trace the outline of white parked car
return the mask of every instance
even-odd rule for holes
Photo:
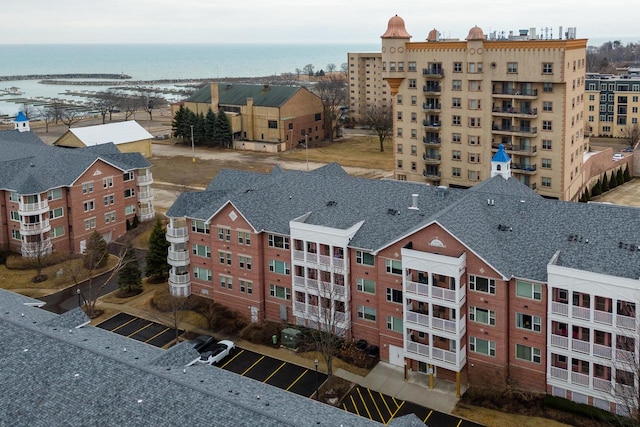
[[[206,364],[208,365],[217,364],[225,358],[230,355],[235,348],[234,342],[227,340],[222,340],[217,343],[213,349],[203,352],[197,362]]]
[[[612,161],[617,161],[619,160],[624,159],[624,154],[620,153],[615,153],[612,158]]]

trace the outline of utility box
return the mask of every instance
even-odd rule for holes
[[[296,329],[292,328],[284,328],[281,333],[281,342],[283,346],[293,349],[297,348],[302,340],[302,332]]]

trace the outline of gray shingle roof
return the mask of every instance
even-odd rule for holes
[[[30,132],[22,132],[14,131],[0,131],[0,189],[15,191],[21,194],[34,194],[43,192],[53,188],[69,186],[97,159],[101,159],[124,171],[147,168],[152,165],[139,153],[122,153],[112,144],[105,144],[98,147],[82,148],[72,148],[56,147],[47,145],[34,134]]]
[[[284,104],[300,90],[307,90],[301,87],[289,86],[276,86],[270,85],[266,88],[264,85],[232,84],[219,83],[219,105],[247,105],[247,98],[252,98],[255,106],[279,107]],[[208,104],[212,102],[210,85],[206,85],[186,100],[186,102],[206,103]]]
[[[305,222],[334,228],[345,229],[361,221],[362,225],[351,241],[350,246],[375,252],[399,239],[435,221],[448,230],[474,252],[495,268],[505,277],[516,277],[546,281],[547,264],[558,250],[558,264],[588,271],[636,279],[640,278],[640,209],[610,205],[575,203],[544,199],[514,178],[506,180],[498,175],[468,190],[438,188],[422,184],[389,180],[370,180],[348,176],[336,163],[310,172],[276,170],[269,174],[225,170],[212,180],[207,191],[181,196],[166,215],[176,217],[191,217],[190,213],[197,212],[199,219],[209,218],[226,203],[231,202],[257,231],[290,234],[289,221],[307,214]],[[412,202],[412,194],[418,194],[418,210],[408,209]],[[568,238],[573,235],[578,236],[575,241]]]
[[[380,424],[344,411],[215,367],[201,365],[189,367],[183,366],[193,359],[192,354],[180,346],[174,350],[167,351],[91,326],[74,329],[52,325],[58,316],[38,308],[22,305],[34,301],[0,289],[0,336],[4,337],[0,350],[0,375],[3,391],[0,395],[0,424],[7,423],[17,426],[143,426],[207,425],[230,426],[368,426]]]

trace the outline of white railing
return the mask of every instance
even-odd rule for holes
[[[406,280],[406,292],[409,294],[413,293],[418,295],[430,297],[430,298],[454,303],[462,301],[466,295],[466,291],[464,287],[461,287],[456,290],[448,289],[417,282],[410,281]]]
[[[301,313],[306,313],[306,310],[307,304],[303,302],[294,301],[294,310],[295,310]]]
[[[576,372],[571,372],[571,380],[572,384],[575,384],[587,387],[589,387],[589,375],[584,374]]]
[[[305,278],[300,276],[294,276],[293,279],[293,283],[294,285],[304,287],[305,285]]]
[[[557,302],[552,302],[552,314],[556,314],[566,316],[568,317],[568,304]]]
[[[457,359],[456,352],[449,351],[441,349],[436,347],[432,347],[432,359],[443,361],[447,363],[453,364],[457,364]]]
[[[557,367],[551,366],[550,372],[550,376],[553,378],[562,380],[563,381],[567,381],[568,379],[568,370]]]
[[[616,360],[620,362],[630,364],[634,364],[635,362],[635,355],[633,352],[621,349],[616,349]]]
[[[23,242],[21,248],[21,255],[24,257],[29,257],[31,258],[36,257],[39,255],[48,255],[52,253],[52,244],[50,239],[46,239],[39,242]]]
[[[345,265],[344,260],[344,259],[334,257],[333,260],[333,265],[334,267],[339,269],[343,269]]]
[[[333,285],[334,293],[337,295],[345,295],[345,290],[346,292],[345,286],[336,284]]]
[[[593,343],[593,355],[599,357],[610,359],[612,358],[612,349],[611,347]]]
[[[147,174],[142,175],[138,175],[137,180],[138,185],[147,185],[153,182],[153,178],[152,173],[148,172]]]
[[[430,327],[429,320],[429,315],[411,311],[407,311],[406,313],[407,323],[410,323],[426,327]]]
[[[590,308],[586,307],[572,306],[572,316],[573,318],[577,318],[585,320],[590,320]]]
[[[293,256],[295,260],[304,261],[305,257],[304,255],[304,251],[296,250],[293,251]]]
[[[558,347],[561,348],[568,349],[568,337],[553,334],[552,333],[550,342],[552,346]]]
[[[600,323],[611,325],[613,324],[613,315],[612,313],[595,310],[594,313],[594,321]]]
[[[326,266],[330,266],[331,260],[331,258],[327,255],[319,255],[319,263]]]
[[[615,392],[616,396],[620,396],[624,398],[627,398],[634,399],[635,402],[637,398],[637,393],[634,387],[617,383],[615,385]]]
[[[172,238],[180,238],[187,237],[188,235],[188,231],[187,227],[178,227],[174,228],[170,226],[167,226],[166,231],[166,233],[167,237]]]
[[[51,228],[49,219],[45,219],[37,223],[20,223],[20,232],[24,234],[39,233],[44,232],[42,231],[47,231]]]
[[[187,273],[179,274],[175,274],[171,271],[169,274],[169,283],[178,285],[189,284],[190,282],[190,276],[188,272]]]
[[[456,322],[454,321],[433,317],[432,320],[432,328],[448,332],[455,333],[456,331]]]
[[[603,391],[609,393],[612,389],[612,385],[610,380],[599,378],[593,378],[593,388],[596,390]]]
[[[153,198],[153,190],[149,190],[147,191],[143,191],[139,192],[138,197],[139,200],[145,200]]]
[[[48,200],[32,203],[24,203],[20,201],[18,210],[21,212],[28,212],[45,211],[49,209]]]
[[[407,293],[414,293],[416,294],[425,296],[429,296],[429,288],[428,284],[419,283],[417,282],[407,281],[406,283],[406,287]]]
[[[429,357],[430,357],[429,345],[420,344],[415,342],[410,341],[406,343],[406,350],[409,352],[417,354],[422,356]]]
[[[190,255],[189,251],[183,250],[173,250],[169,248],[168,251],[168,260],[173,261],[184,261],[189,259]]]
[[[572,339],[572,350],[575,351],[583,353],[590,354],[590,342],[588,341],[584,341],[577,339]]]
[[[314,253],[306,252],[306,258],[307,262],[318,263],[318,257],[317,253]]]
[[[456,291],[438,287],[436,286],[432,286],[432,298],[439,299],[452,302],[456,302]]]
[[[636,325],[636,322],[634,317],[630,317],[621,315],[617,315],[616,318],[616,324],[617,326],[622,328],[634,330]]]
[[[148,208],[141,208],[140,207],[139,212],[142,216],[151,215],[155,213],[155,212],[154,208],[150,208],[146,207]]]

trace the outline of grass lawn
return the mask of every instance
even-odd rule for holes
[[[470,406],[463,404],[458,404],[454,410],[453,414],[482,424],[487,426],[496,427],[511,427],[515,426],[524,427],[568,427],[569,425],[545,418],[509,414],[498,411],[475,406]]]
[[[80,270],[79,279],[81,281],[89,278],[89,272],[82,267],[82,258],[76,258],[44,268],[42,273],[48,276],[48,280],[38,283],[34,283],[30,280],[37,275],[35,269],[17,270],[19,269],[9,269],[4,265],[0,265],[0,283],[2,288],[15,291],[30,296],[40,296],[50,294],[52,291],[65,288],[74,285],[74,281],[68,271],[76,271]],[[117,257],[110,255],[109,259],[106,266],[98,270],[94,271],[94,275],[103,273],[113,268],[118,261]],[[59,277],[57,273],[62,269],[62,273]]]

